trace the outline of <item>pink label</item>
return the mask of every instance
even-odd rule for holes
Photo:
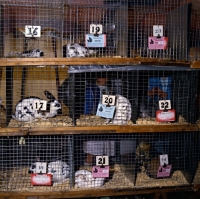
[[[156,111],[156,121],[158,122],[162,122],[175,121],[175,110],[173,109],[169,110],[165,111],[161,110]]]
[[[157,177],[160,178],[165,177],[169,177],[171,173],[172,165],[166,165],[168,166],[163,167],[165,166],[159,166],[158,172],[157,173]]]
[[[109,166],[102,166],[104,167],[98,166],[93,166],[92,172],[92,176],[95,178],[99,177],[100,178],[105,178],[109,177]]]
[[[52,185],[52,175],[50,174],[31,174],[31,184],[34,185]]]
[[[154,36],[150,36],[148,39],[148,48],[151,49],[167,49],[168,39],[167,37],[159,37],[159,38]]]

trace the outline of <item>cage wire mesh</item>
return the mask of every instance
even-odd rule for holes
[[[199,136],[197,132],[190,132],[159,133],[109,134],[101,134],[69,135],[28,136],[22,137],[17,136],[9,137],[1,137],[0,140],[1,145],[0,166],[1,173],[0,178],[0,190],[3,191],[64,191],[69,190],[102,188],[104,189],[127,188],[146,188],[190,185],[192,183],[199,183]],[[52,186],[35,186],[31,184],[31,176],[37,172],[36,167],[36,162],[43,162],[47,163],[47,172],[52,175]],[[160,155],[168,155],[168,162],[166,166],[172,165],[167,177],[160,176]],[[109,175],[106,177],[93,177],[95,168],[104,170]],[[108,157],[108,165],[97,166],[98,156],[103,157]]]
[[[0,163],[1,175],[0,184],[1,182],[0,191],[41,191],[64,190],[69,190],[72,185],[73,167],[73,141],[72,136],[62,135],[53,135],[49,136],[34,136],[18,137],[20,136],[12,137],[0,137],[1,154]],[[34,174],[40,175],[36,169],[36,162],[41,163],[45,163],[47,164],[45,172],[52,175],[52,186],[34,186],[32,183],[31,175]]]
[[[198,133],[194,132],[166,133],[143,134],[139,133],[129,134],[121,134],[79,135],[74,136],[75,149],[74,152],[75,176],[75,187],[81,188],[100,187],[108,189],[123,188],[137,188],[154,187],[173,186],[186,185],[192,183],[194,178],[199,179],[196,175],[198,164]],[[168,161],[167,166],[171,165],[172,168],[168,177],[159,177],[160,167],[160,155],[164,155],[168,154]],[[95,173],[96,169],[100,171],[102,166],[106,174],[107,166],[109,164],[109,177],[102,179],[95,179],[91,178],[91,173]],[[101,166],[99,166],[99,158],[109,157],[109,163]]]
[[[199,60],[199,29],[200,3],[196,0],[192,0],[188,1],[182,0],[177,1],[173,0],[144,0],[140,1],[136,0],[94,0],[92,5],[89,0],[82,1],[78,0],[53,0],[49,1],[45,0],[36,0],[32,1],[26,0],[0,0],[1,7],[0,11],[1,21],[0,19],[1,26],[0,37],[1,41],[0,52],[0,57],[33,57],[37,58],[42,57],[50,58],[55,57],[133,57],[142,57],[179,60]],[[153,36],[153,25],[163,26],[163,37],[168,38],[167,47],[162,46],[160,49],[150,48],[148,38]],[[41,27],[41,34],[39,38],[39,31],[38,27]],[[162,39],[161,43],[165,42]],[[26,35],[30,33],[29,37]]]
[[[198,113],[196,108],[197,104],[197,87],[198,71],[186,70],[182,68],[171,69],[155,67],[138,67],[130,66],[125,67],[111,66],[93,66],[87,67],[71,66],[69,69],[69,77],[68,81],[69,93],[66,97],[62,96],[63,102],[69,107],[69,115],[78,126],[114,125],[154,124],[164,124],[157,119],[156,114],[159,109],[159,100],[170,100],[171,104],[171,109],[175,109],[175,120],[172,122],[176,124],[195,123],[198,117]],[[105,114],[107,108],[102,99],[103,95],[116,95],[115,110],[111,117]],[[71,100],[71,96],[74,96],[74,100]]]
[[[134,126],[132,125],[160,124],[181,124],[196,123],[199,117],[198,102],[198,94],[199,84],[198,86],[199,73],[197,70],[189,69],[182,67],[165,67],[131,66],[72,66],[68,67],[60,66],[53,67],[49,66],[25,66],[21,67],[1,67],[1,83],[0,87],[1,91],[1,127],[7,127],[11,128],[22,127],[57,127],[80,126],[124,125]],[[159,100],[168,100],[172,107],[168,106],[169,110],[174,110],[173,114],[173,119],[163,120],[159,120],[157,115],[160,109]],[[104,96],[115,96],[114,105],[102,104],[105,100]],[[104,114],[107,109],[112,109],[108,115]]]

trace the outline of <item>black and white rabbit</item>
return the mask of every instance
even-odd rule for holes
[[[36,120],[39,118],[48,118],[55,117],[57,114],[59,109],[61,109],[61,105],[49,91],[44,91],[45,96],[50,100],[47,103],[47,110],[43,111],[34,109],[34,104],[35,100],[43,100],[39,98],[34,96],[27,97],[22,100],[20,100],[17,104],[15,108],[15,113],[11,116],[18,121],[23,122],[27,122],[31,121]]]

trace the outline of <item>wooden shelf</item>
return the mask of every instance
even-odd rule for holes
[[[51,65],[89,65],[93,64],[100,65],[150,65],[169,66],[183,66],[188,67],[192,66],[192,68],[200,68],[200,62],[179,61],[171,60],[166,60],[151,58],[128,58],[110,57],[106,57],[104,58],[1,58],[0,61],[0,66],[29,66],[42,65],[46,66]]]
[[[163,125],[165,124],[161,125],[144,125],[122,126],[92,126],[88,127],[84,126],[66,127],[45,127],[23,128],[0,128],[0,136],[16,136],[37,135],[43,135],[62,134],[66,134],[70,135],[75,134],[103,134],[124,133],[145,133],[172,132],[179,132],[196,131],[198,132],[200,128],[200,126],[199,126],[195,124],[169,124]]]
[[[175,187],[157,188],[153,188],[143,189],[145,188],[139,189],[104,189],[86,190],[66,191],[59,191],[47,192],[49,191],[37,192],[28,191],[20,192],[0,192],[0,198],[8,198],[9,196],[9,199],[13,198],[17,199],[18,198],[37,197],[37,199],[44,198],[51,196],[51,198],[87,198],[96,197],[111,196],[130,195],[143,194],[162,193],[167,193],[188,191],[192,192],[194,187],[190,186],[184,186],[182,187]]]

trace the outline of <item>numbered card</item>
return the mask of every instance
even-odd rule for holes
[[[160,49],[164,50],[167,49],[168,42],[168,38],[166,37],[161,37],[157,38],[159,37],[150,36],[148,39],[148,48],[153,50],[154,49],[156,50]]]
[[[36,162],[36,173],[46,173],[47,165],[47,163],[45,162]]]
[[[172,165],[169,165],[165,166],[159,166],[158,172],[157,173],[157,177],[160,178],[166,177],[170,177],[172,168]]]
[[[90,27],[90,34],[102,34],[103,30],[103,26],[100,24],[91,24]]]
[[[106,118],[111,119],[114,117],[115,108],[117,107],[113,106],[107,106],[103,104],[98,104],[98,106],[96,114],[98,116]]]
[[[159,109],[162,110],[167,110],[171,109],[171,101],[169,100],[159,100]]]
[[[101,34],[96,36],[93,34],[86,34],[85,37],[85,46],[88,47],[105,47],[106,45],[106,36],[105,34]]]
[[[159,37],[163,36],[163,26],[161,25],[154,25],[153,28],[153,36],[155,37]]]
[[[41,26],[37,26],[27,25],[25,27],[25,37],[41,37]]]
[[[161,166],[166,165],[168,165],[168,155],[166,154],[162,155],[160,155],[160,164]]]
[[[40,110],[45,111],[47,108],[47,101],[45,100],[36,99],[35,101],[34,99],[33,105],[33,109],[36,110]]]
[[[115,104],[116,96],[114,95],[103,95],[102,98],[102,104],[112,106],[116,105]]]
[[[97,178],[105,178],[109,177],[109,166],[102,167],[100,166],[93,166],[92,171],[92,177]]]
[[[96,163],[97,167],[99,165],[109,165],[109,157],[107,156],[96,156]]]

